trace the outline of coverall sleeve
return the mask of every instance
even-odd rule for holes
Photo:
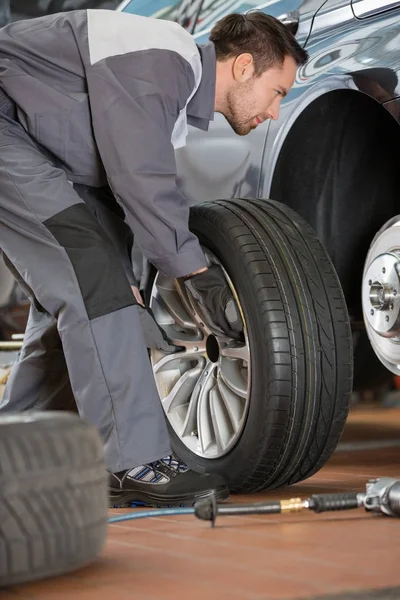
[[[181,59],[164,52],[171,64],[163,64],[162,60],[144,63],[136,61],[132,54],[108,58],[90,67],[88,79],[94,134],[110,187],[119,203],[123,206],[127,220],[145,257],[166,275],[180,277],[206,266],[205,256],[195,235],[190,232],[188,224],[189,208],[187,200],[178,188],[176,175],[175,152],[170,139],[178,116],[193,88],[193,75],[190,81],[190,65]]]

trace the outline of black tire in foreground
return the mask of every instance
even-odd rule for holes
[[[105,542],[107,527],[108,494],[106,473],[103,457],[103,446],[96,430],[73,413],[33,413],[0,417],[0,588],[7,586],[63,574],[82,567],[91,562],[98,556]]]
[[[171,428],[172,445],[177,454],[194,469],[220,473],[225,477],[232,491],[247,492],[293,484],[314,474],[324,465],[334,451],[341,436],[347,417],[352,387],[352,336],[344,297],[333,264],[311,228],[297,213],[283,205],[272,201],[236,199],[204,203],[191,208],[190,227],[205,248],[211,251],[224,267],[236,290],[244,313],[249,341],[251,368],[250,401],[245,424],[236,445],[226,454],[214,459],[207,459],[191,451]]]

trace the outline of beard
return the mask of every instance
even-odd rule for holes
[[[253,86],[252,80],[238,84],[234,89],[229,91],[226,101],[226,108],[223,114],[231,127],[236,134],[241,136],[245,136],[252,130],[256,128],[254,121],[255,117],[250,100]]]

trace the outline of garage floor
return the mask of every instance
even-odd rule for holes
[[[400,599],[399,539],[400,535],[400,521],[366,513],[360,509],[355,511],[317,515],[306,513],[291,516],[245,517],[220,518],[214,531],[205,523],[188,516],[126,522],[110,526],[108,541],[98,563],[66,577],[19,587],[0,593],[0,600],[71,600],[101,600],[115,596],[119,600],[165,600],[170,599],[201,600],[205,598],[227,600],[327,599],[333,597],[343,600]],[[364,406],[353,408],[340,448],[328,465],[318,474],[304,483],[277,492],[231,498],[234,503],[280,497],[307,496],[311,493],[362,489],[367,478],[379,476],[400,477],[400,409],[386,409]]]

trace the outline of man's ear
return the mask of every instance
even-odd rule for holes
[[[232,65],[232,73],[234,80],[240,83],[247,81],[254,76],[254,63],[252,55],[249,53],[242,53],[235,58]]]

